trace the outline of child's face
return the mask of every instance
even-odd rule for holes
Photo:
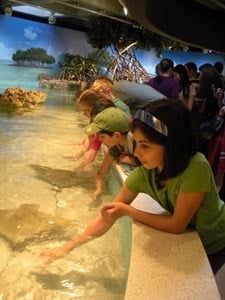
[[[110,88],[106,88],[104,89],[100,89],[99,91],[102,96],[109,100],[112,100],[114,98],[112,93],[112,89]]]
[[[80,111],[82,111],[85,116],[89,118],[91,117],[91,113],[92,107],[84,104],[82,104],[80,102],[79,107]]]
[[[142,133],[139,129],[135,129],[134,134],[134,138],[136,142],[136,146],[135,149],[134,154],[145,168],[148,169],[158,169],[159,172],[161,172],[163,168],[164,160],[164,154],[165,150],[163,146],[150,142]]]
[[[102,142],[104,144],[109,147],[112,147],[118,145],[119,141],[118,140],[118,135],[114,133],[113,136],[111,136],[107,134],[99,133],[99,138]]]

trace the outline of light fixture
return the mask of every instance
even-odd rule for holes
[[[128,16],[128,10],[123,0],[119,0],[120,5],[121,4],[123,11],[124,15],[127,16]]]
[[[128,10],[124,5],[123,9],[124,15],[127,16],[128,14]]]
[[[48,19],[48,23],[51,25],[54,25],[56,22],[56,18],[54,14],[53,14],[51,15],[50,15]]]
[[[8,5],[4,7],[4,15],[8,16],[12,16],[13,11],[11,6]]]

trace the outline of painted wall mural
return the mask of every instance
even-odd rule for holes
[[[16,67],[12,59],[13,55],[19,50],[24,51],[31,48],[41,48],[46,50],[47,55],[54,57],[55,61],[54,66],[52,63],[47,72],[52,73],[56,71],[59,62],[64,53],[77,54],[86,56],[94,50],[88,42],[84,32],[78,31],[21,19],[13,17],[4,16],[0,16],[0,91],[10,86],[20,86],[24,88],[37,88],[37,77],[43,70],[32,68],[20,68]],[[155,74],[155,67],[160,59],[166,57],[171,58],[176,64],[194,61],[199,66],[204,63],[208,62],[213,64],[219,60],[225,63],[225,57],[219,54],[206,54],[199,52],[191,52],[163,51],[161,58],[158,58],[154,50],[150,51],[145,51],[137,50],[137,56],[142,64],[150,74]]]

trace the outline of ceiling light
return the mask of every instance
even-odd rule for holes
[[[128,16],[128,10],[125,4],[127,2],[123,0],[118,0],[122,7],[124,15],[127,16]]]
[[[38,7],[34,7],[26,5],[17,5],[13,7],[13,9],[14,11],[28,14],[41,17],[49,17],[52,13],[52,11]]]
[[[4,14],[7,16],[12,16],[13,11],[11,6],[5,6],[4,9]]]
[[[128,10],[124,5],[123,9],[124,15],[127,16],[128,14]]]
[[[51,25],[54,25],[56,22],[56,18],[54,14],[53,14],[51,15],[50,15],[48,19],[48,23]]]

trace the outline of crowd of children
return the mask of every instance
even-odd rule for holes
[[[83,148],[75,157],[84,157],[82,168],[93,161],[97,151],[101,149],[101,144],[105,145],[106,151],[103,161],[96,175],[96,190],[93,194],[94,198],[101,194],[103,179],[114,160],[119,163],[124,162],[135,166],[134,171],[129,175],[118,194],[111,203],[105,204],[101,207],[99,216],[91,222],[83,232],[71,241],[60,247],[43,250],[41,254],[47,263],[64,256],[71,250],[93,238],[103,235],[121,216],[128,216],[147,225],[159,230],[176,234],[181,233],[188,227],[194,228],[198,233],[205,249],[214,273],[218,271],[225,262],[225,200],[223,192],[224,183],[219,194],[215,179],[219,169],[223,174],[225,170],[225,149],[221,137],[224,133],[223,119],[225,112],[223,100],[224,94],[224,79],[216,66],[221,68],[221,64],[212,65],[208,63],[200,66],[198,73],[195,63],[174,66],[170,59],[162,59],[157,67],[157,76],[142,84],[133,83],[126,81],[114,82],[107,78],[99,78],[95,80],[91,87],[81,93],[77,99],[78,108],[89,118],[90,124],[84,129]],[[142,192],[148,194],[156,200],[163,208],[167,210],[169,214],[157,215],[141,211],[130,205],[137,195]],[[213,128],[210,135],[205,136],[202,125],[207,122],[211,124],[216,117],[217,123]],[[213,150],[211,143],[217,141],[217,167],[209,158]]]

